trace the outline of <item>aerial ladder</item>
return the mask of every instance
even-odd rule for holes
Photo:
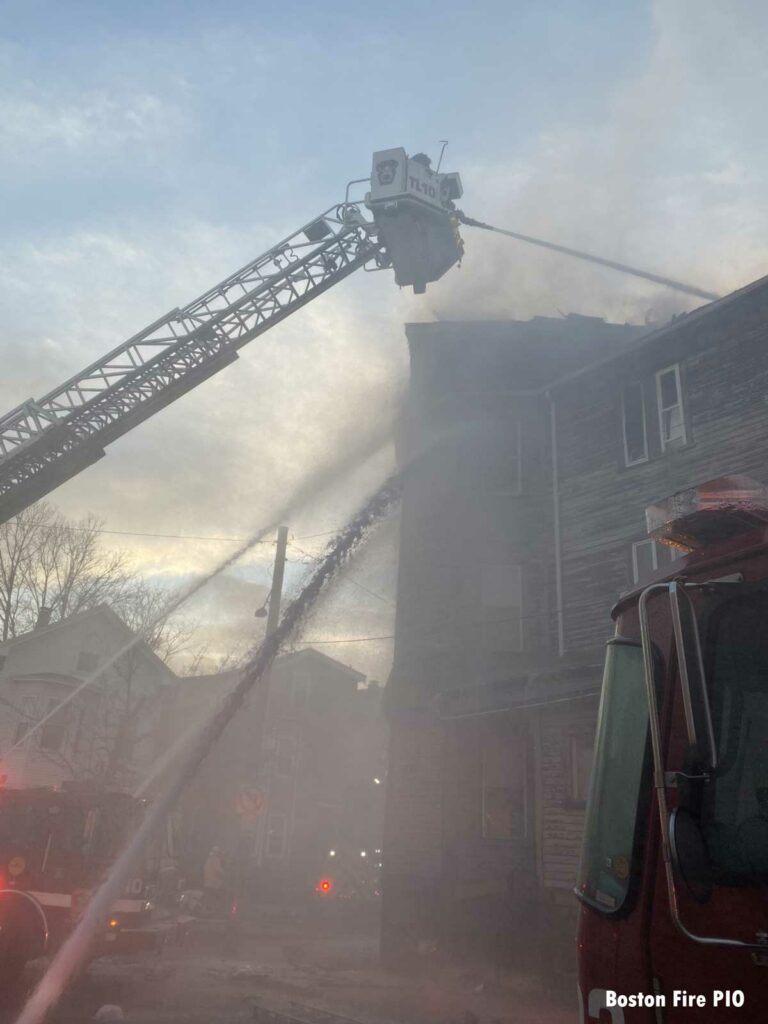
[[[38,400],[29,399],[0,419],[0,523],[4,522],[104,456],[106,446],[238,358],[239,349],[359,269],[394,269],[396,283],[420,293],[461,258],[463,251],[454,201],[463,194],[459,174],[435,172],[424,153],[409,158],[402,148],[378,151],[373,156],[369,190],[363,200],[350,201],[350,187],[369,179],[360,179],[347,185],[345,200],[324,212],[186,306],[174,309]]]

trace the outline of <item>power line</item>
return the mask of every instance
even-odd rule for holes
[[[152,532],[121,530],[78,526],[73,524],[65,524],[66,529],[76,532],[82,532],[103,535],[128,536],[157,539],[222,542],[229,543],[244,543],[249,538],[239,537],[228,537],[209,535],[170,534]],[[339,531],[331,530],[324,532],[301,536],[295,539],[305,540],[334,535]],[[59,524],[38,524],[32,528],[38,530],[52,530],[61,528]],[[255,542],[264,545],[274,545],[275,541],[269,540],[263,540]]]
[[[350,575],[349,573],[345,573],[342,579],[352,584],[368,594],[389,605],[394,607],[395,603],[383,595],[369,588]],[[288,544],[300,553],[316,562],[320,561],[320,557],[308,552],[301,548],[292,541]]]

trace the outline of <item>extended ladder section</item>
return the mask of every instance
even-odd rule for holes
[[[374,176],[365,203],[373,214],[373,221],[365,217],[361,203],[345,203],[331,208],[184,308],[175,309],[42,398],[25,402],[0,420],[0,524],[104,456],[104,447],[233,361],[241,347],[365,264],[377,269],[393,265],[397,282],[420,290],[462,256],[449,194],[461,194],[457,175],[437,175],[420,162],[407,183],[409,160],[402,149],[374,155]],[[400,192],[391,189],[392,160],[398,165]],[[433,190],[424,199],[413,190],[419,187]],[[440,184],[445,180],[451,183],[440,200]],[[385,160],[390,161],[386,168],[375,168]]]

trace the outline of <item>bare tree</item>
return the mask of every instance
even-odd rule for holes
[[[0,528],[0,639],[7,640],[34,628],[42,607],[48,608],[54,622],[101,604],[108,604],[144,642],[127,649],[83,697],[83,708],[64,708],[60,714],[70,722],[80,715],[80,733],[87,722],[90,756],[67,759],[62,750],[40,748],[43,753],[78,777],[95,774],[109,784],[130,785],[138,745],[146,740],[163,707],[162,687],[148,685],[152,672],[139,672],[147,657],[145,644],[162,660],[172,659],[189,650],[197,624],[183,617],[164,614],[174,595],[165,589],[151,586],[130,568],[125,552],[105,551],[101,543],[102,521],[91,514],[76,522],[68,521],[55,507],[43,502],[24,511]]]

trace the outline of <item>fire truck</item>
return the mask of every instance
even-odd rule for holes
[[[0,979],[6,983],[17,978],[27,961],[56,948],[72,928],[144,813],[144,802],[124,793],[109,791],[94,785],[64,783],[60,790],[49,788],[7,789],[0,790]],[[157,907],[157,897],[172,887],[173,853],[170,836],[166,834],[145,857],[142,874],[129,879],[122,897],[114,903],[95,954],[134,952],[158,944],[174,921]]]
[[[369,176],[349,182],[343,199],[182,308],[175,308],[39,399],[30,398],[0,418],[0,524],[105,456],[106,446],[237,359],[241,348],[358,270],[392,270],[398,286],[411,286],[418,295],[463,257],[455,200],[463,195],[459,174],[434,170],[426,154],[407,155],[401,147],[374,152]],[[0,791],[0,980],[18,975],[27,960],[54,946],[68,932],[134,828],[142,807],[127,794],[31,790]],[[154,908],[146,878],[133,879],[106,924],[101,950],[119,951],[154,940],[149,920]],[[354,187],[368,185],[363,198],[353,198]]]
[[[768,489],[746,477],[726,477],[683,491],[646,510],[650,537],[681,550],[683,557],[637,590],[621,598],[614,609],[615,634],[608,643],[580,875],[576,891],[580,905],[577,943],[580,1023],[651,1024],[758,1022],[768,1017]]]

